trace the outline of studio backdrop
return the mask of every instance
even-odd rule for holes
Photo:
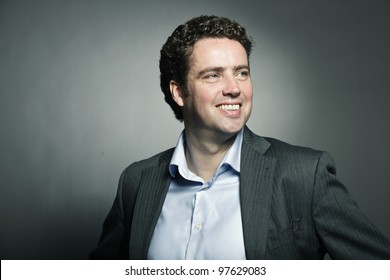
[[[390,125],[390,51],[389,1],[349,0],[315,1],[311,0],[187,1],[178,0],[158,1],[120,1],[0,0],[0,7],[0,222],[0,259],[85,259],[98,241],[103,221],[114,199],[120,173],[129,164],[174,146],[183,127],[174,117],[160,90],[158,65],[160,48],[176,26],[195,16],[203,14],[213,14],[230,17],[245,25],[256,43],[251,62],[254,96],[253,112],[248,125],[257,134],[279,138],[289,143],[329,151],[335,159],[339,176],[365,213],[386,236],[390,238]]]

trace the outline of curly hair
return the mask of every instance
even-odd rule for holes
[[[173,99],[170,90],[170,81],[173,80],[180,85],[187,95],[187,77],[189,70],[189,57],[193,50],[195,43],[201,39],[206,38],[226,38],[238,41],[244,47],[249,61],[249,57],[253,46],[253,41],[247,34],[245,28],[233,20],[224,17],[203,15],[191,19],[185,23],[177,27],[163,46],[160,52],[160,86],[165,96],[165,101],[169,104],[178,120],[183,121],[183,115],[181,109]]]

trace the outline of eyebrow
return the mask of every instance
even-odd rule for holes
[[[226,70],[228,68],[224,67],[207,67],[198,72],[197,77],[201,77],[205,74],[209,72],[222,72]],[[233,68],[234,71],[245,69],[250,70],[249,65],[238,65]]]

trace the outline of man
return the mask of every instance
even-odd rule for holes
[[[246,127],[252,108],[252,88],[249,60],[252,44],[243,27],[230,19],[213,16],[199,16],[178,27],[168,39],[161,51],[160,65],[162,90],[177,119],[183,121],[185,128],[175,148],[129,166],[121,175],[117,196],[104,224],[103,231],[98,247],[91,253],[91,258],[112,259],[126,258],[135,259],[323,259],[326,252],[334,259],[390,259],[390,243],[363,215],[344,187],[336,178],[334,164],[327,153],[290,145],[274,139],[258,137]]]

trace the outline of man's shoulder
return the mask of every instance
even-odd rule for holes
[[[310,159],[316,161],[326,152],[308,147],[293,144],[271,137],[260,136],[254,133],[248,129],[244,143],[250,148],[259,152],[265,156],[274,157],[278,159],[279,161],[296,162],[301,160],[306,161]]]
[[[273,153],[276,154],[285,154],[283,153],[292,154],[297,154],[308,155],[308,156],[312,155],[316,156],[324,152],[322,151],[304,146],[293,144],[283,141],[282,140],[270,137],[264,137],[271,145],[270,144],[269,154]]]
[[[254,135],[256,140],[252,141],[252,153],[255,153],[256,148],[253,143],[260,143],[259,146],[265,146],[264,142],[268,143],[267,149],[262,153],[257,153],[258,155],[267,158],[274,159],[279,178],[288,178],[290,182],[295,182],[301,186],[307,185],[308,186],[312,186],[314,176],[319,169],[324,170],[323,167],[335,174],[336,172],[332,156],[326,152],[303,146],[295,145],[270,137],[266,137]],[[251,153],[248,149],[247,152]]]
[[[143,172],[145,170],[151,168],[156,167],[162,164],[167,164],[169,163],[171,158],[174,151],[174,148],[169,148],[171,149],[166,150],[148,158],[138,161],[131,163],[124,171],[124,173],[128,173],[139,174]]]

